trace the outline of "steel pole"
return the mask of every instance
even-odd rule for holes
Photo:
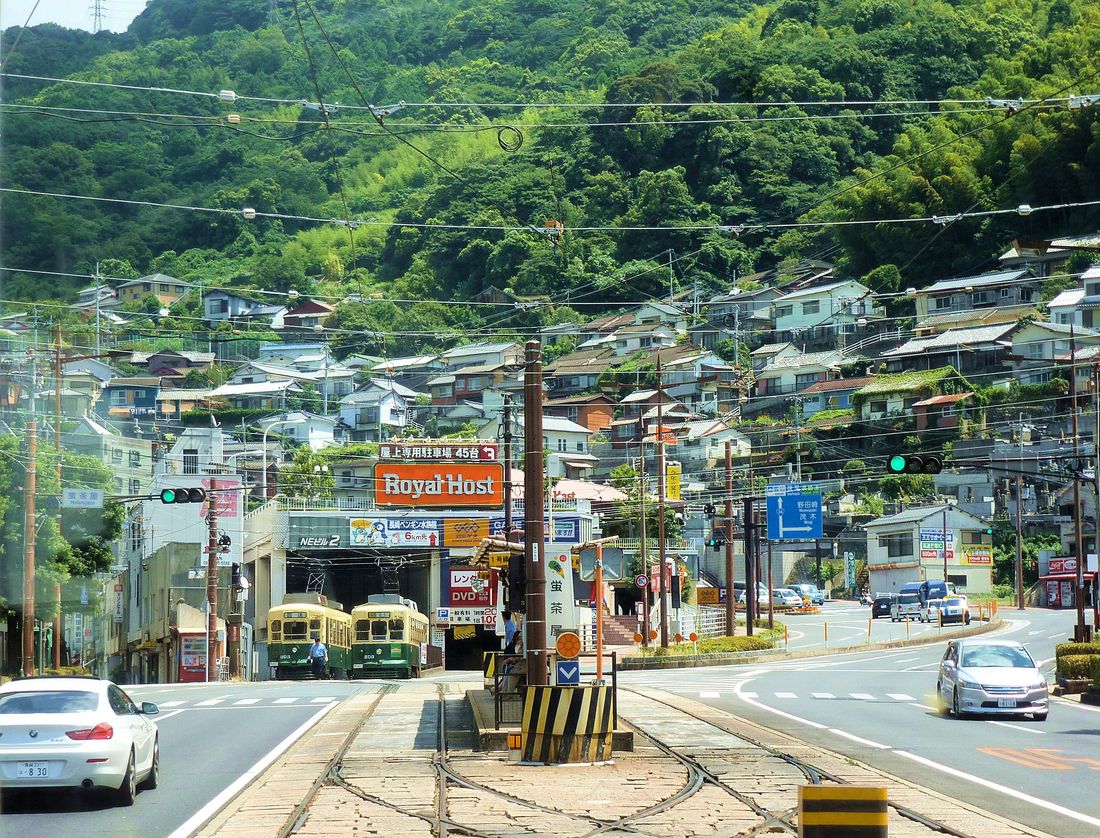
[[[543,511],[544,503],[544,461],[542,445],[542,388],[541,349],[539,341],[528,341],[525,346],[524,409],[525,519],[525,559],[527,567],[526,596],[526,655],[528,685],[543,686],[548,683],[546,606],[545,544]]]
[[[1088,642],[1091,638],[1091,631],[1085,620],[1084,585],[1084,567],[1086,560],[1083,544],[1083,515],[1080,492],[1080,481],[1074,478],[1073,484],[1075,531],[1076,577],[1075,603],[1077,614],[1077,622],[1075,628],[1075,640],[1079,642]],[[1075,469],[1079,470],[1081,465],[1076,378],[1076,345],[1073,324],[1070,326],[1070,387],[1073,445]]]
[[[733,504],[732,443],[728,439],[725,443],[725,487],[726,497],[724,506],[725,520],[725,534],[726,538],[725,549],[726,600],[725,607],[727,626],[726,634],[731,637],[735,635],[736,629],[735,599],[733,594],[734,568],[733,529]]]
[[[503,412],[503,430],[502,435],[503,441],[504,471],[505,483],[503,488],[504,500],[504,532],[510,534],[512,530],[512,475],[511,471],[512,453],[512,430],[511,425],[512,409],[511,396],[507,393],[504,397]]]
[[[55,328],[54,375],[54,437],[56,468],[56,476],[59,495],[62,490],[62,394],[61,326],[59,322]],[[56,608],[54,618],[53,667],[58,670],[61,666],[61,652],[63,636],[62,619],[62,589],[60,583],[54,583],[54,593]],[[62,512],[59,505],[57,512],[57,526],[60,533]]]
[[[595,548],[596,556],[594,582],[596,617],[596,682],[601,683],[603,679],[603,651],[602,647],[603,641],[603,543],[598,541]]]
[[[755,561],[753,547],[753,531],[755,524],[753,518],[753,500],[751,496],[744,499],[743,519],[745,572],[746,586],[745,592],[746,600],[746,632],[749,636],[753,635],[753,622],[757,609],[757,596],[754,567]],[[732,587],[728,595],[732,596]]]
[[[212,672],[216,678],[215,666],[217,642],[216,620],[217,616],[217,568],[218,542],[217,507],[217,485],[216,476],[211,474],[207,500],[208,541],[207,578],[207,600],[208,606],[207,629],[207,680],[210,681]]]
[[[659,589],[660,593],[659,612],[661,624],[660,629],[660,644],[662,648],[668,648],[668,604],[667,600],[668,588],[665,572],[666,555],[667,551],[665,519],[665,473],[666,465],[665,458],[663,418],[663,390],[661,360],[658,354],[657,365],[657,453],[658,515]]]
[[[647,518],[645,478],[646,466],[644,444],[644,440],[640,445],[639,499],[640,503],[640,552],[643,574],[650,580],[650,571],[647,538]],[[649,582],[643,590],[643,645],[648,647],[650,643],[650,587]]]
[[[37,437],[37,424],[33,414],[27,423],[27,445],[28,463],[26,467],[24,535],[24,576],[22,630],[22,672],[25,677],[34,676],[34,660],[35,588],[35,563],[36,541],[35,512]],[[34,388],[32,371],[32,393]]]

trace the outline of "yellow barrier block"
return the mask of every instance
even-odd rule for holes
[[[798,815],[799,833],[800,838],[847,838],[851,836],[863,836],[867,838],[886,838],[888,831],[888,789],[883,787],[852,785],[805,785],[799,787]]]

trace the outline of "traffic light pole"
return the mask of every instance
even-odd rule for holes
[[[208,606],[207,629],[208,634],[207,663],[207,680],[216,679],[216,665],[217,633],[216,629],[217,611],[217,559],[219,546],[218,541],[217,508],[217,478],[211,473],[209,489],[207,495],[208,545],[207,574],[207,600]]]

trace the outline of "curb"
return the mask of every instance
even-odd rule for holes
[[[827,655],[844,654],[902,648],[913,646],[934,644],[948,640],[984,634],[1003,626],[1004,621],[999,618],[979,626],[929,637],[892,641],[854,646],[814,649],[794,652],[776,651],[734,653],[714,653],[706,655],[659,658],[625,658],[618,663],[619,671],[636,671],[670,669],[737,664],[748,664],[819,657]]]

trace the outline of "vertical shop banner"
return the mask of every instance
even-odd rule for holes
[[[546,547],[546,603],[547,637],[550,641],[564,631],[576,631],[578,627],[574,595],[571,544],[549,543]]]
[[[666,477],[665,496],[667,500],[674,501],[681,501],[682,465],[678,462],[668,462],[666,465]]]

